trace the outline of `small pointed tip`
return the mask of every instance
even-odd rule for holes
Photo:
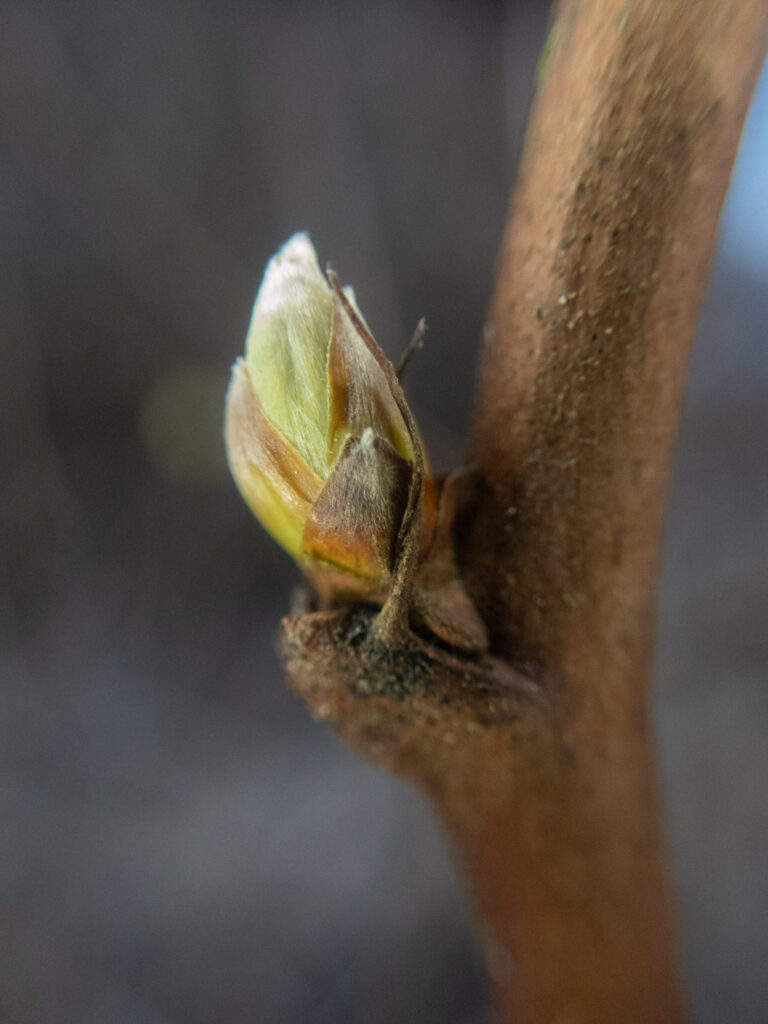
[[[304,230],[293,233],[288,239],[279,249],[277,255],[282,255],[286,257],[291,257],[294,253],[298,255],[310,251],[316,258],[315,249],[308,232]]]
[[[339,276],[333,267],[329,262],[326,266],[326,276],[332,288],[335,292],[343,292],[341,281]]]
[[[292,276],[296,274],[305,274],[309,271],[314,276],[321,276],[317,253],[308,233],[304,231],[294,234],[284,243],[271,259],[267,269],[267,273],[273,268],[277,269],[284,276]]]
[[[305,296],[311,293],[315,298],[329,296],[329,290],[320,268],[316,252],[307,232],[299,232],[290,237],[284,244],[269,260],[255,299],[249,333],[258,319],[271,314],[282,307],[293,307]]]

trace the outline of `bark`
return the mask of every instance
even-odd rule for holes
[[[365,753],[411,778],[428,794],[452,837],[475,900],[499,1018],[517,1024],[683,1021],[663,861],[648,714],[648,676],[662,507],[687,356],[706,282],[719,213],[749,97],[763,52],[768,14],[766,1],[563,0],[542,59],[541,82],[503,246],[481,365],[470,454],[480,468],[477,499],[459,524],[463,576],[490,633],[492,657],[462,657],[416,636],[389,647],[375,634],[373,612],[347,608],[285,620],[284,653],[294,686],[312,708]]]

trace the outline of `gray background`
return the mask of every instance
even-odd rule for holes
[[[309,229],[321,253],[354,285],[366,316],[389,354],[397,356],[422,313],[432,326],[427,346],[409,372],[409,391],[435,461],[443,469],[459,459],[470,403],[477,342],[547,12],[544,3],[432,2],[273,4],[201,0],[3,2],[0,6],[0,700],[0,1019],[9,1024],[204,1024],[399,1022],[477,1024],[484,1019],[481,972],[459,886],[436,827],[413,792],[365,764],[309,719],[282,686],[272,640],[296,573],[247,512],[226,472],[219,433],[228,366],[241,349],[253,297],[267,257],[295,229]],[[656,670],[656,712],[687,982],[698,1022],[768,1022],[768,693],[768,472],[768,261],[752,254],[742,230],[759,239],[759,217],[746,197],[768,170],[754,139],[768,139],[765,95],[750,152],[699,332],[673,475],[664,557]]]

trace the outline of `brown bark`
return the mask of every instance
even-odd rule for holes
[[[467,578],[499,654],[534,666],[559,710],[559,724],[526,762],[533,779],[518,782],[505,822],[481,845],[459,824],[459,836],[495,941],[512,954],[515,967],[497,980],[500,1004],[518,1020],[656,1021],[680,1019],[654,794],[653,759],[647,719],[647,686],[659,537],[669,455],[674,436],[687,356],[706,282],[719,214],[749,97],[763,52],[767,5],[761,2],[566,2],[560,6],[503,246],[482,363],[472,446],[487,488],[479,507],[465,558]]]
[[[500,1020],[521,1024],[682,1021],[657,813],[647,687],[661,513],[687,355],[704,289],[721,204],[764,43],[768,10],[765,0],[563,0],[553,27],[501,258],[481,367],[471,452],[480,469],[479,498],[463,523],[463,575],[490,632],[492,657],[458,656],[418,638],[387,647],[371,628],[372,613],[344,609],[286,621],[284,650],[292,682],[313,710],[369,755],[408,776],[427,792],[452,836],[476,902]]]

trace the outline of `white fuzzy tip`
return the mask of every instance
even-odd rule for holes
[[[313,286],[321,285],[324,290],[330,290],[320,269],[315,249],[307,233],[300,232],[293,235],[269,261],[256,300],[254,311],[267,315],[280,306],[295,299],[297,291],[302,292],[308,285]]]

